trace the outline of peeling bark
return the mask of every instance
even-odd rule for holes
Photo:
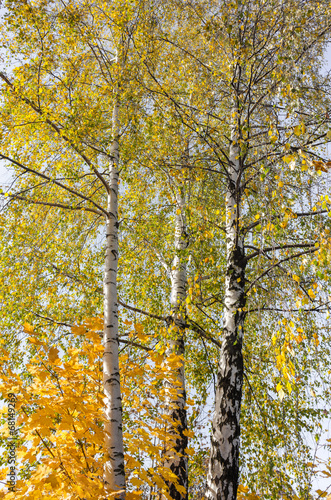
[[[106,229],[106,250],[104,280],[104,346],[103,365],[105,414],[106,418],[105,429],[105,441],[107,456],[104,471],[104,482],[107,493],[119,492],[113,500],[125,500],[125,480],[122,426],[122,407],[120,381],[118,345],[118,313],[117,290],[118,248],[118,186],[119,174],[118,169],[119,155],[118,132],[118,121],[119,105],[115,104],[113,112],[113,136],[112,153],[113,157],[110,167],[110,190],[108,194]]]
[[[241,163],[237,124],[234,124],[231,133],[226,201],[226,231],[227,257],[225,287],[223,339],[221,345],[216,387],[215,404],[215,410],[212,427],[211,450],[207,480],[207,490],[205,496],[207,500],[236,500],[239,477],[240,414],[243,379],[243,367],[242,346],[244,319],[245,292],[244,288],[246,263],[243,237],[240,231],[240,185],[242,181],[243,167]],[[238,108],[232,109],[232,116],[236,114]]]

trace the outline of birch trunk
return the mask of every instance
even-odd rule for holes
[[[182,256],[183,251],[188,247],[188,242],[185,213],[185,198],[184,187],[177,195],[177,209],[175,225],[175,250],[176,254],[172,263],[171,276],[171,299],[172,319],[171,323],[174,328],[174,337],[170,342],[170,346],[167,353],[168,356],[174,352],[181,357],[181,363],[176,375],[176,384],[177,393],[175,398],[172,397],[169,402],[169,415],[171,419],[176,425],[169,428],[168,432],[174,441],[172,452],[167,452],[165,464],[178,477],[178,485],[185,488],[185,493],[179,492],[174,483],[169,483],[169,491],[170,497],[174,500],[187,500],[188,496],[188,461],[186,451],[188,444],[188,439],[186,434],[187,428],[187,422],[185,380],[185,367],[184,363],[185,345],[185,302],[187,290],[186,259]],[[169,388],[172,384],[167,384]]]
[[[106,492],[111,493],[119,491],[114,500],[125,500],[125,480],[122,426],[122,407],[119,368],[118,339],[118,315],[117,292],[118,246],[118,187],[119,173],[118,169],[119,155],[118,132],[118,121],[119,107],[116,102],[113,112],[113,137],[112,152],[113,156],[110,167],[110,190],[108,194],[106,230],[106,250],[104,280],[104,347],[103,366],[105,414],[106,418],[105,431],[105,441],[107,456],[104,471],[104,480]]]
[[[226,200],[226,242],[227,254],[224,307],[224,322],[223,335],[218,368],[215,402],[215,411],[213,420],[211,442],[211,450],[207,480],[206,500],[236,500],[239,476],[240,413],[242,393],[243,377],[242,341],[243,335],[245,295],[244,289],[245,271],[244,240],[239,228],[240,214],[240,185],[242,181],[242,170],[237,123],[232,125]],[[237,114],[237,105],[232,111],[232,116]]]

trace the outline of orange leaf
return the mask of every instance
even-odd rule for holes
[[[50,363],[54,363],[58,358],[59,357],[58,354],[59,351],[58,350],[56,347],[52,347],[49,352],[48,357]]]

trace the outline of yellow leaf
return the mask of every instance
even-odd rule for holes
[[[298,136],[302,135],[301,134],[301,127],[302,126],[298,125],[294,127],[294,134]]]
[[[287,155],[283,157],[283,161],[287,163],[288,164],[292,162],[294,159],[295,161],[295,157],[292,155]]]
[[[284,358],[283,354],[280,354],[276,356],[277,363],[277,367],[280,368],[284,363]]]
[[[34,333],[34,329],[33,326],[26,322],[25,322],[23,326],[24,330],[25,333],[29,333],[30,334]]]
[[[137,323],[133,326],[135,326],[135,329],[137,333],[141,333],[142,334],[144,329],[142,324],[138,323]]]
[[[312,163],[316,171],[320,170],[324,172],[327,172],[328,170],[325,163],[323,161],[317,160],[319,161],[315,160],[311,162]]]
[[[175,483],[175,486],[176,490],[184,496],[185,496],[186,492],[186,488],[183,486]]]
[[[324,498],[328,495],[327,492],[319,489],[317,489],[316,492],[319,496],[319,497]]]
[[[57,348],[56,347],[52,347],[49,352],[48,357],[50,363],[54,363],[54,361],[58,359],[58,352],[59,352]]]
[[[195,433],[191,430],[184,429],[182,432],[182,433],[184,436],[193,438],[195,434],[193,434]]]
[[[190,447],[191,448],[185,448],[185,453],[190,456],[194,456],[195,455],[195,451],[194,448]]]
[[[37,345],[43,345],[45,344],[34,337],[29,337],[28,339],[32,344]]]
[[[292,389],[291,384],[288,380],[286,383],[286,386],[289,393],[290,395],[292,391]]]
[[[85,334],[86,330],[87,329],[83,326],[73,326],[71,329],[72,333],[76,335],[81,335]]]
[[[278,392],[278,395],[281,402],[282,402],[282,401],[284,398],[285,394],[283,390],[284,389],[280,389]]]
[[[266,230],[271,231],[273,229],[274,229],[275,226],[271,223],[268,223],[266,226]]]
[[[142,485],[143,483],[144,482],[140,479],[136,477],[132,477],[130,481],[133,486],[138,486],[138,487]]]
[[[126,500],[138,500],[142,498],[143,491],[138,491],[136,492],[127,492],[126,495]]]

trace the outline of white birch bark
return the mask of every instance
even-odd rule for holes
[[[186,450],[188,443],[188,439],[184,432],[187,430],[187,425],[185,379],[185,367],[184,363],[185,345],[184,332],[185,334],[185,301],[187,293],[187,285],[186,258],[182,255],[188,246],[188,241],[185,212],[185,195],[184,188],[182,185],[180,193],[176,188],[176,196],[177,208],[175,224],[175,256],[173,260],[170,274],[171,282],[171,298],[170,296],[172,315],[171,324],[174,329],[173,337],[170,341],[170,345],[167,354],[168,356],[174,352],[182,358],[182,362],[176,373],[176,383],[177,393],[176,398],[169,398],[168,404],[170,417],[173,422],[177,422],[177,425],[171,428],[171,423],[168,430],[171,440],[174,440],[172,452],[166,454],[166,459],[165,464],[178,477],[178,485],[185,487],[186,493],[180,493],[172,482],[169,485],[169,494],[173,500],[186,500],[188,497],[188,462]],[[172,387],[166,381],[165,386]]]
[[[226,199],[226,242],[227,254],[224,308],[224,323],[222,344],[220,353],[215,400],[215,411],[213,420],[211,442],[211,450],[207,480],[207,489],[205,497],[208,500],[236,500],[239,474],[240,407],[241,407],[243,375],[242,343],[244,316],[243,308],[245,303],[244,285],[246,260],[245,262],[243,237],[240,231],[239,223],[240,219],[240,185],[242,181],[242,167],[240,159],[240,150],[237,123],[237,119],[233,118],[229,156],[228,177]],[[236,116],[238,108],[236,105],[232,110],[232,116]]]
[[[122,426],[122,407],[120,381],[118,343],[118,314],[117,291],[118,247],[118,187],[119,175],[118,166],[119,158],[118,127],[119,104],[115,102],[113,113],[113,136],[112,153],[113,157],[110,166],[110,190],[108,194],[106,230],[106,250],[104,280],[104,353],[103,360],[104,398],[106,422],[105,427],[105,441],[107,458],[104,469],[104,482],[107,493],[119,492],[113,500],[125,500],[125,480]]]

